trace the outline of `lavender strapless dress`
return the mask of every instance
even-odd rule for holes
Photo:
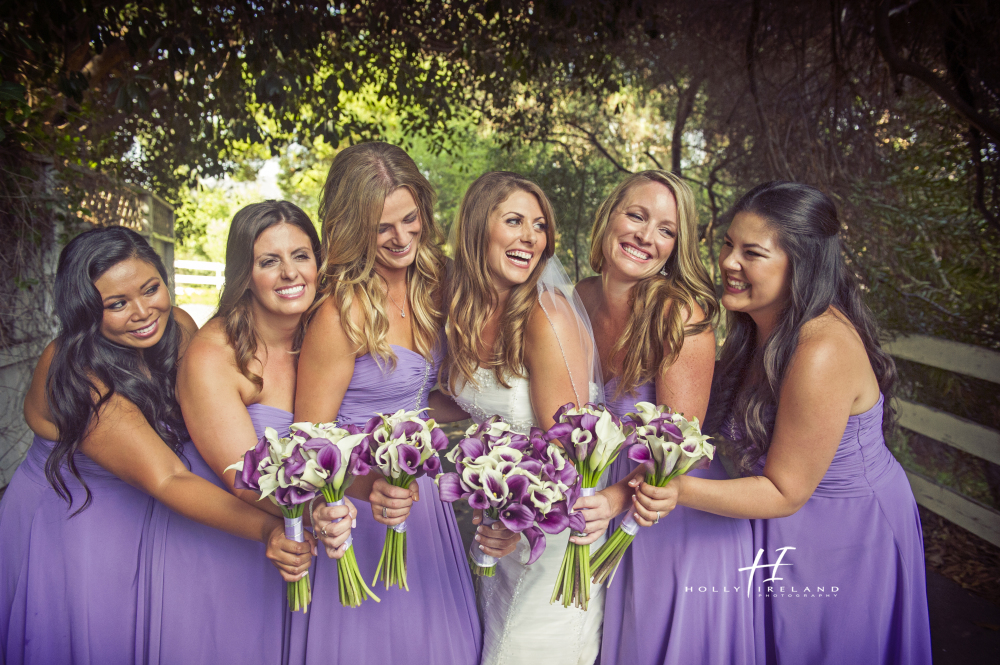
[[[390,663],[394,665],[474,665],[479,662],[482,638],[472,580],[452,505],[441,502],[433,478],[419,478],[420,500],[413,505],[407,521],[408,575],[409,592],[379,585],[374,588],[382,603],[366,600],[359,608],[343,608],[339,601],[336,562],[321,551],[313,568],[313,602],[308,614],[293,616],[293,663],[304,650],[303,662],[317,665],[331,663]],[[427,407],[427,395],[436,383],[437,367],[444,353],[436,352],[434,364],[426,361],[420,354],[402,347],[392,346],[398,358],[396,369],[383,371],[369,354],[358,358],[338,416],[340,423],[363,426],[374,414]],[[362,577],[370,583],[374,576],[387,528],[374,520],[368,502],[353,500],[358,509],[357,526],[353,531],[353,544]]]
[[[276,665],[287,661],[287,636],[290,630],[290,613],[287,608],[286,586],[277,570],[266,557],[264,544],[238,537],[191,520],[156,502],[151,531],[142,545],[150,562],[148,616],[145,628],[149,665],[185,665],[191,663],[223,663],[235,660],[245,664]],[[263,435],[265,427],[272,427],[285,437],[293,415],[283,409],[253,403],[247,407],[258,437]],[[224,484],[202,458],[192,443],[188,442],[184,452],[193,473],[224,489]]]
[[[119,479],[82,454],[75,456],[78,469],[93,494],[93,502],[73,518],[70,514],[81,506],[85,495],[81,484],[67,471],[63,475],[75,501],[71,509],[49,484],[43,469],[54,442],[36,436],[26,458],[15,473],[0,505],[0,662],[8,665],[70,663],[76,665],[143,662],[144,644],[136,639],[137,627],[143,623],[144,580],[148,565],[141,555],[140,544],[153,516],[154,502],[150,496]]]
[[[789,517],[752,521],[755,552],[763,552],[753,575],[757,660],[758,664],[842,664],[847,663],[928,665],[932,662],[922,532],[916,503],[903,469],[885,446],[882,427],[883,403],[881,396],[877,404],[863,414],[850,416],[834,459],[813,495],[799,511]]]
[[[724,517],[680,506],[653,527],[641,529],[624,556],[606,595],[601,664],[644,665],[709,663],[748,664],[754,663],[753,603],[747,594],[739,569],[752,563],[752,533],[749,521]],[[634,411],[637,401],[657,402],[653,383],[639,385],[635,395],[612,400],[618,381],[613,378],[605,387],[609,409],[619,417]],[[638,466],[623,455],[611,466],[609,484],[622,480]],[[717,458],[708,469],[693,471],[690,475],[715,479],[729,478]],[[622,522],[620,517],[611,523],[612,531]]]

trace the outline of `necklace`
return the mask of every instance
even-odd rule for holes
[[[404,308],[399,305],[391,295],[391,293],[388,284],[386,284],[386,294],[392,302],[400,311],[401,318],[405,318],[406,314]],[[406,292],[404,292],[404,306],[406,303]],[[408,281],[407,283],[407,292],[408,290]]]

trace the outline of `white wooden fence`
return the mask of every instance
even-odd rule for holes
[[[899,398],[897,408],[901,427],[931,438],[996,464],[1000,464],[1000,432],[940,410]],[[1000,384],[1000,352],[926,336],[916,335],[900,337],[882,347],[896,357]],[[1000,547],[1000,512],[939,484],[921,474],[906,470],[916,501],[939,515]]]
[[[175,273],[175,283],[178,285],[188,284],[195,285],[209,285],[221,289],[224,283],[224,277],[225,263],[185,260],[175,260],[174,265],[175,271],[180,270],[206,272],[214,272],[214,275],[192,275]]]

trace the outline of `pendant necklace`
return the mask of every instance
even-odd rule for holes
[[[405,312],[403,308],[399,305],[391,295],[391,292],[387,283],[387,288],[386,293],[391,301],[400,311],[401,318],[405,318]],[[406,302],[406,292],[404,292],[404,305]],[[407,284],[407,292],[408,290],[408,282]]]

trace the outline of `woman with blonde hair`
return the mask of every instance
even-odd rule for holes
[[[446,383],[456,402],[478,423],[497,413],[516,431],[527,434],[532,426],[551,427],[556,409],[567,403],[581,404],[601,399],[593,340],[583,309],[555,256],[555,222],[549,201],[537,184],[509,171],[484,174],[472,184],[464,196],[457,220],[455,258],[447,331],[449,350]],[[600,589],[595,589],[587,611],[553,605],[549,601],[568,540],[568,533],[549,537],[542,557],[527,567],[530,546],[518,538],[515,553],[501,557],[494,577],[479,578],[480,607],[484,627],[482,663],[537,662],[589,665],[598,656],[603,599]],[[588,508],[593,496],[578,500],[575,509]],[[502,540],[509,532],[502,528],[492,534]]]
[[[445,258],[438,245],[440,233],[433,215],[434,191],[411,158],[400,148],[384,143],[364,143],[342,150],[334,159],[319,203],[325,259],[320,269],[320,295],[312,308],[300,355],[295,404],[295,420],[363,425],[375,414],[426,408],[445,351],[440,332],[444,322]],[[347,494],[370,503],[371,511],[360,509],[353,535],[361,576],[372,580],[387,527],[407,521],[408,592],[397,588],[377,591],[382,602],[365,601],[359,608],[340,607],[335,562],[320,558],[316,565],[312,608],[293,624],[293,649],[304,649],[306,662],[338,662],[475,664],[479,661],[481,634],[469,570],[452,506],[441,502],[432,478],[423,477],[406,488],[394,487],[376,472],[356,479]],[[321,524],[330,518],[322,507],[315,513]]]
[[[609,407],[620,416],[636,411],[636,402],[662,404],[703,421],[708,405],[715,355],[712,321],[719,308],[714,289],[698,254],[697,218],[692,191],[679,177],[663,171],[645,171],[625,178],[598,209],[592,234],[590,263],[597,276],[583,280],[577,288],[590,316],[606,380],[604,385]],[[739,567],[750,565],[752,539],[748,520],[732,519],[683,508],[661,521],[659,514],[650,520],[635,516],[642,529],[625,555],[607,594],[601,662],[643,665],[701,662],[750,663],[753,659],[752,604],[741,593],[708,593],[707,589],[739,586]],[[589,512],[597,525],[612,515],[620,515],[632,504],[633,490],[643,479],[637,465],[622,455],[610,469],[610,486],[598,494],[598,509]],[[711,478],[727,478],[718,458],[709,469],[690,473]]]

